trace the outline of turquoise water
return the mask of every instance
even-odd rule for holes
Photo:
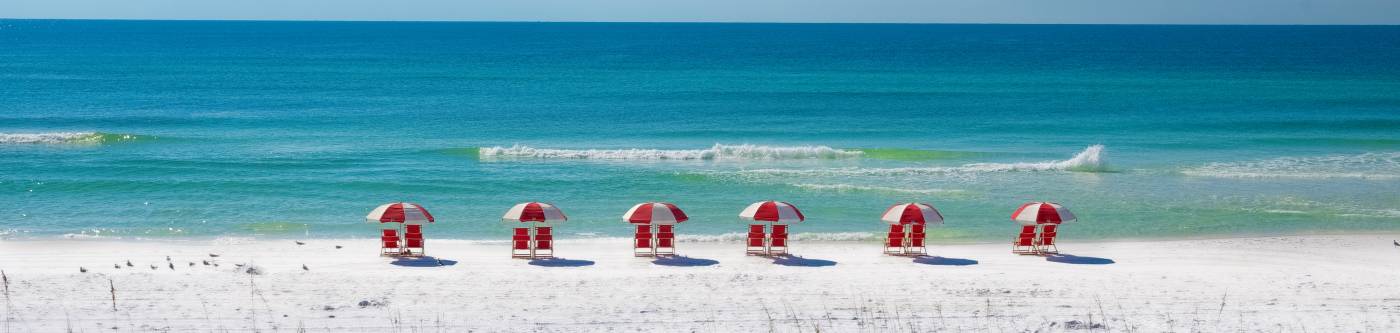
[[[911,200],[933,203],[949,221],[932,236],[954,240],[1001,240],[1014,231],[1007,215],[1025,200],[1061,201],[1083,219],[1063,232],[1068,239],[1141,238],[1400,230],[1400,35],[1400,27],[663,24],[54,21],[0,20],[0,230],[7,238],[80,237],[152,238],[237,236],[304,237],[371,237],[362,216],[379,203],[402,200],[423,203],[441,220],[427,231],[438,237],[491,239],[508,233],[497,218],[516,201],[556,202],[573,219],[559,231],[573,237],[619,236],[630,232],[619,216],[634,203],[653,200],[675,201],[694,219],[678,229],[685,235],[716,235],[742,231],[735,216],[749,202],[773,198],[795,203],[810,219],[794,231],[832,239],[865,237],[881,228],[876,218],[889,204]]]

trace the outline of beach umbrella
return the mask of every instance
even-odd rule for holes
[[[1065,222],[1076,220],[1076,217],[1067,209],[1060,204],[1048,202],[1032,202],[1024,204],[1011,215],[1011,220],[1023,225],[1030,226],[1042,224],[1058,224]]]
[[[434,223],[434,217],[423,207],[414,203],[397,202],[380,205],[366,216],[367,222],[417,224],[430,223]]]
[[[798,208],[787,202],[771,201],[763,201],[751,204],[740,213],[738,217],[749,220],[779,223],[794,223],[803,221],[805,218]]]
[[[675,205],[671,203],[657,202],[646,202],[634,206],[623,215],[623,221],[633,224],[654,225],[672,225],[689,220],[684,212]]]
[[[562,211],[552,204],[537,202],[527,202],[515,205],[504,214],[503,220],[523,222],[537,222],[550,223],[565,222],[567,218]]]
[[[930,224],[939,225],[943,224],[943,218],[940,212],[931,205],[923,203],[915,203],[911,202],[894,205],[887,209],[880,220],[895,225],[906,225],[910,224],[919,225],[926,225]]]

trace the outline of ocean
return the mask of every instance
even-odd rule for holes
[[[439,220],[425,231],[429,238],[502,239],[509,233],[499,216],[518,201],[546,201],[560,206],[572,219],[556,228],[563,238],[622,237],[632,231],[620,218],[633,203],[674,201],[692,217],[676,231],[690,240],[737,238],[744,226],[737,213],[754,200],[785,200],[801,208],[809,220],[793,227],[798,239],[875,239],[883,228],[878,216],[891,204],[917,200],[935,205],[947,220],[929,236],[943,242],[1007,241],[1017,230],[1008,215],[1024,201],[1059,201],[1081,218],[1060,231],[1065,240],[1182,238],[1278,234],[1396,232],[1400,225],[1400,26],[1213,26],[285,22],[0,20],[0,238],[55,238],[159,239],[237,237],[312,238],[376,236],[364,215],[382,202],[407,201],[425,205]]]

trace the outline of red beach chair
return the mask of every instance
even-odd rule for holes
[[[653,240],[650,225],[638,225],[636,228],[636,232],[634,240],[634,256],[641,257],[647,257],[656,255],[653,246]]]
[[[787,254],[787,244],[788,242],[787,225],[774,225],[773,227],[768,254],[772,255]]]
[[[1052,224],[1047,224],[1042,227],[1042,231],[1037,243],[1037,250],[1043,254],[1059,254],[1058,249],[1055,243],[1055,238],[1057,234],[1057,229],[1058,225]]]
[[[751,255],[762,255],[767,254],[766,241],[766,229],[764,225],[750,225],[748,236],[747,248],[746,249],[746,254]]]
[[[512,258],[529,258],[532,256],[531,251],[529,228],[514,228],[514,233],[512,239]]]
[[[905,241],[904,225],[891,225],[885,241],[885,248],[884,253],[891,255],[900,255],[904,254],[905,248]]]
[[[424,247],[424,239],[421,230],[421,225],[406,225],[405,240],[403,248],[403,254],[407,256],[422,256],[425,254]]]
[[[552,227],[538,227],[536,228],[534,257],[537,258],[553,258],[552,237]]]
[[[906,255],[926,255],[927,253],[925,246],[925,241],[926,235],[925,231],[926,225],[910,225],[909,244],[906,250]]]
[[[1036,226],[1023,226],[1021,232],[1013,242],[1012,245],[1012,252],[1016,254],[1037,254],[1037,249],[1035,241],[1035,236]]]
[[[675,249],[674,244],[675,238],[672,225],[660,225],[658,228],[655,253],[657,255],[675,255]]]
[[[397,235],[397,230],[391,229],[383,229],[381,237],[381,256],[395,256],[401,254],[401,249],[399,245],[399,239]]]

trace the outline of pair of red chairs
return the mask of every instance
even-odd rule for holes
[[[552,237],[552,227],[536,227],[533,240],[530,233],[531,228],[514,228],[514,234],[512,240],[512,258],[553,258]]]
[[[771,237],[767,234],[766,225],[750,225],[746,250],[746,254],[751,255],[776,255],[787,254],[788,234],[786,225],[773,225]]]
[[[381,241],[381,256],[421,256],[425,255],[424,244],[424,239],[422,233],[421,225],[407,225],[403,239],[398,236],[397,230],[393,229],[386,229],[382,230]]]
[[[651,225],[638,225],[636,231],[634,242],[634,256],[645,257],[675,254],[675,238],[672,225],[657,225],[657,232],[653,237]]]
[[[926,234],[924,225],[910,225],[907,232],[904,225],[891,225],[885,244],[885,254],[896,255],[913,255],[915,256],[927,254],[925,244]]]
[[[1055,244],[1055,239],[1057,235],[1057,229],[1058,225],[1052,224],[1047,224],[1042,227],[1038,237],[1036,232],[1037,226],[1023,226],[1015,241],[1012,244],[1012,252],[1016,254],[1058,254],[1058,248]]]

